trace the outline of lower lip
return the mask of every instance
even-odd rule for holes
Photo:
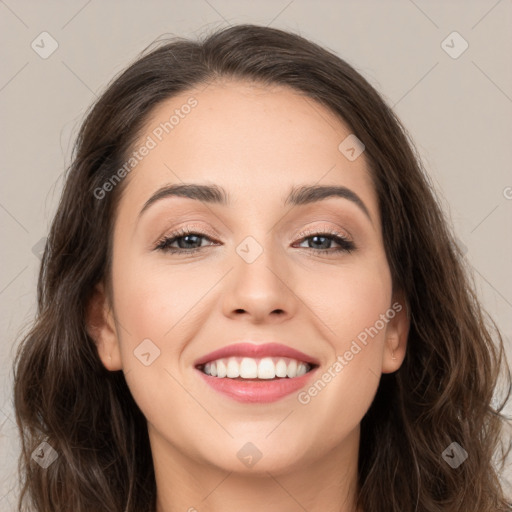
[[[207,384],[217,391],[237,401],[247,403],[263,403],[274,402],[303,388],[316,371],[318,366],[307,373],[299,377],[291,378],[284,378],[273,380],[261,380],[257,381],[247,380],[238,380],[227,378],[221,378],[210,376],[200,370],[196,369]]]

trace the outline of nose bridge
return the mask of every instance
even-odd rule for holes
[[[267,233],[263,228],[246,235],[235,247],[233,258],[234,271],[232,277],[232,283],[224,304],[226,314],[230,315],[237,311],[243,311],[252,316],[261,318],[275,311],[288,314],[293,313],[294,303],[294,295],[291,291],[291,286],[288,282],[288,269],[283,263],[284,259],[280,246],[276,244],[271,232]]]
[[[251,266],[257,263],[257,267],[261,272],[266,265],[273,267],[271,263],[277,259],[280,248],[275,236],[275,226],[270,226],[265,220],[257,201],[252,201],[249,209],[245,208],[245,215],[237,220],[235,230],[238,240],[235,240],[234,250],[236,254],[235,264],[242,269],[246,266]]]
[[[262,287],[275,286],[275,280],[279,281],[276,275],[271,270],[278,266],[277,263],[280,258],[279,253],[279,247],[275,244],[271,233],[265,233],[262,229],[244,237],[235,248],[236,257],[235,260],[235,272],[237,275],[237,282],[247,281],[251,281],[253,286],[258,284]]]

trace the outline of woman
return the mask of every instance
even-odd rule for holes
[[[25,487],[19,501],[29,500],[36,511],[259,511],[331,510],[336,512],[475,511],[509,510],[492,457],[499,452],[503,404],[491,403],[502,367],[506,371],[501,334],[479,305],[463,260],[429,182],[401,124],[370,84],[342,59],[295,34],[252,25],[239,25],[217,32],[200,43],[177,38],[146,53],[116,79],[88,113],[80,132],[60,203],[47,241],[38,286],[39,315],[15,357],[15,409],[24,447],[19,466]]]

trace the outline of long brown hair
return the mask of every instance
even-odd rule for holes
[[[85,326],[85,308],[95,285],[102,280],[108,286],[111,267],[112,232],[118,201],[126,180],[99,199],[96,192],[123,165],[155,105],[177,94],[222,77],[291,87],[335,112],[365,145],[365,154],[378,198],[385,249],[395,288],[405,291],[411,320],[406,358],[398,372],[383,375],[374,401],[362,421],[358,471],[358,503],[365,512],[503,511],[509,508],[498,478],[507,453],[500,438],[506,420],[501,411],[511,391],[510,371],[504,357],[502,337],[493,319],[483,310],[475,294],[473,277],[407,132],[374,88],[350,65],[331,52],[295,34],[255,25],[237,25],[212,34],[198,42],[179,38],[155,42],[109,85],[87,114],[77,137],[60,202],[49,233],[38,281],[38,313],[33,326],[21,342],[15,360],[14,406],[22,443],[19,468],[22,485],[18,510],[27,502],[39,512],[154,512],[156,488],[146,421],[130,394],[122,371],[106,371]],[[32,459],[32,452],[44,441],[56,451],[57,457],[46,469]],[[442,454],[454,441],[467,452],[469,457],[457,468],[449,466]],[[501,375],[504,380],[502,401],[493,392],[500,389]]]

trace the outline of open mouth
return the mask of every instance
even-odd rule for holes
[[[253,358],[249,357],[231,356],[233,357],[222,358],[202,364],[196,366],[197,369],[209,376],[224,379],[229,379],[243,381],[254,381],[290,379],[300,377],[318,367],[316,364],[285,357],[273,357]]]

